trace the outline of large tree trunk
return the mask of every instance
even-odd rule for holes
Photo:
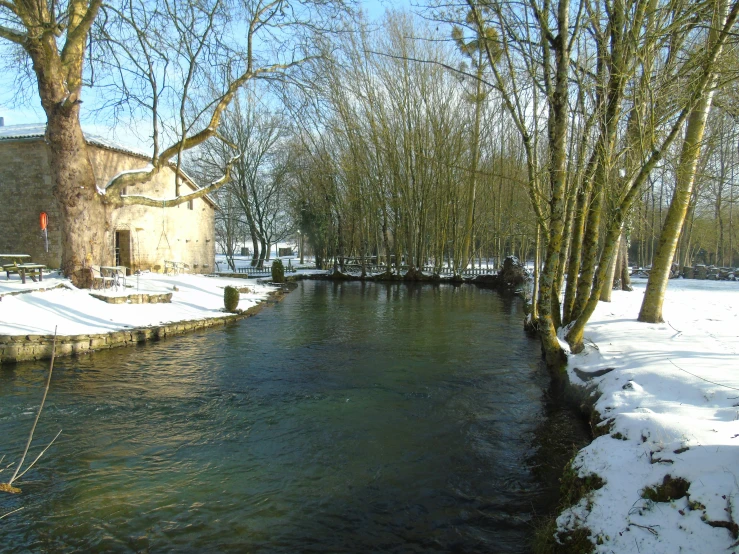
[[[576,207],[574,220],[572,223],[571,242],[571,246],[569,254],[567,270],[567,280],[565,288],[565,295],[563,305],[563,324],[566,325],[575,319],[572,315],[574,308],[578,278],[580,271],[583,239],[587,213],[587,206],[589,198],[589,190],[583,182],[577,193]]]
[[[569,322],[579,318],[592,292],[597,267],[601,220],[603,205],[603,199],[606,175],[602,165],[604,161],[600,160],[595,162],[598,166],[595,171],[593,179],[591,200],[588,210],[585,226],[582,247],[580,274],[577,283],[574,302],[570,313]]]
[[[630,270],[628,262],[628,245],[627,234],[626,232],[622,232],[619,248],[617,273],[616,277],[620,283],[620,290],[625,291],[631,291],[633,290],[630,279]]]
[[[260,236],[260,240],[261,250],[259,257],[258,262],[256,267],[260,269],[264,267],[264,262],[268,253],[268,246],[264,237]]]
[[[51,176],[53,184],[53,194],[59,205],[61,213],[62,271],[77,287],[88,287],[90,282],[89,264],[110,264],[113,258],[112,243],[108,249],[106,208],[97,189],[92,167],[79,121],[81,78],[84,49],[84,42],[79,46],[77,42],[68,45],[73,54],[75,48],[81,48],[77,56],[70,56],[66,63],[60,58],[55,39],[50,32],[27,40],[24,46],[32,60],[41,103],[47,117],[46,139],[49,146]],[[75,11],[70,18],[71,23],[79,24],[80,14]],[[76,3],[78,9],[84,7]]]
[[[620,255],[620,243],[623,238],[623,231],[617,240],[616,247],[616,252],[612,257],[607,271],[605,275],[605,280],[601,288],[600,297],[600,301],[607,302],[611,302],[611,297],[618,264],[618,260]]]
[[[597,261],[597,266],[592,293],[585,304],[579,316],[574,322],[566,335],[566,339],[574,353],[579,353],[583,348],[583,339],[585,326],[594,312],[599,301],[602,288],[607,280],[607,275],[612,259],[616,256],[620,237],[623,227],[623,215],[630,207],[632,200],[624,204],[609,226],[604,238],[604,245],[600,257]]]
[[[547,365],[558,375],[566,361],[566,357],[557,337],[554,318],[552,312],[553,305],[552,296],[560,292],[554,290],[556,276],[559,269],[559,264],[564,262],[560,259],[565,221],[566,160],[567,128],[567,105],[569,57],[568,40],[569,0],[560,0],[557,9],[557,18],[559,35],[554,54],[555,60],[554,86],[551,92],[549,108],[550,170],[551,194],[549,202],[549,234],[543,270],[540,277],[539,308],[539,328],[541,342]],[[545,60],[547,56],[548,44],[544,41]]]
[[[248,201],[247,186],[241,186],[239,190],[239,201],[246,217],[249,230],[251,237],[253,250],[252,255],[252,259],[250,265],[254,267],[258,266],[261,259],[260,254],[260,244],[262,237],[257,226]]]
[[[46,138],[50,151],[50,162],[54,196],[59,204],[62,216],[62,254],[61,267],[63,272],[77,287],[90,287],[89,265],[99,265],[111,265],[113,257],[112,249],[108,248],[108,221],[105,207],[97,190],[91,163],[87,153],[87,147],[81,129],[76,108],[67,113],[63,110],[57,110],[48,117]]]

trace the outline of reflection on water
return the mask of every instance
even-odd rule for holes
[[[539,362],[538,345],[522,333],[520,300],[471,287],[304,282],[280,304],[236,325],[140,347],[57,361],[52,387],[37,434],[39,446],[61,427],[65,431],[22,486],[23,495],[0,497],[0,514],[25,505],[25,510],[0,522],[0,539],[7,551],[48,550],[136,551],[367,552],[527,552],[533,511],[545,508],[547,492],[525,461],[532,457],[534,437],[546,411],[541,396],[549,381]],[[46,362],[0,370],[0,453],[17,460],[41,395]]]

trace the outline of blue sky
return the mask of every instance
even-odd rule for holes
[[[46,121],[37,96],[33,96],[31,100],[23,105],[13,106],[13,101],[15,94],[13,87],[13,75],[3,74],[0,78],[0,117],[4,118],[4,125],[39,123]],[[380,19],[387,8],[400,9],[405,8],[412,9],[411,0],[358,0],[358,4],[363,8],[370,19]],[[83,103],[83,125],[88,129],[107,138],[114,138],[120,140],[120,137],[111,136],[110,129],[104,124],[97,124],[85,117]],[[83,93],[83,99],[95,95],[95,89],[85,89]]]

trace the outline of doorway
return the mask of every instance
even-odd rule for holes
[[[115,265],[120,266],[124,266],[127,268],[126,272],[129,276],[132,271],[131,242],[131,234],[129,230],[118,230],[115,234]]]

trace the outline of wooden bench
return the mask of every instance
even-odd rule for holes
[[[47,266],[41,264],[27,263],[19,264],[15,263],[3,265],[3,269],[6,273],[6,277],[8,280],[11,273],[19,274],[22,282],[24,285],[26,281],[26,275],[30,276],[33,281],[36,282],[36,276],[39,276],[39,281],[43,281],[43,270],[47,270]]]
[[[9,260],[2,264],[2,270],[6,272],[6,277],[8,280],[11,273],[15,273],[19,274],[17,267],[25,263],[31,263],[30,255],[24,254],[4,254],[0,253],[0,260]]]

